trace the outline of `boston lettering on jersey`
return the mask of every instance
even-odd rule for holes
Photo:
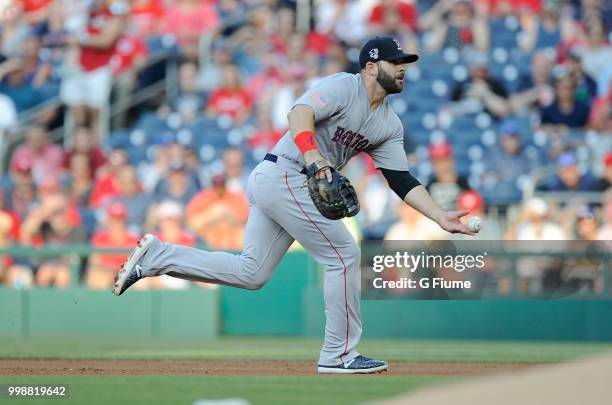
[[[338,125],[332,139],[332,141],[339,143],[342,145],[355,149],[357,151],[362,151],[366,149],[369,145],[369,140],[362,135],[358,133],[344,128]]]

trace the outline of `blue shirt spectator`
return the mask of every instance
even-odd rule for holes
[[[581,173],[574,152],[569,151],[561,154],[558,160],[559,169],[557,174],[550,180],[539,185],[538,189],[542,191],[570,191],[577,192],[582,191],[586,192],[591,191],[598,191],[600,187],[598,180],[588,173]]]
[[[187,206],[189,202],[200,190],[198,182],[193,175],[189,173],[183,161],[179,160],[175,160],[170,163],[169,172],[167,177],[161,179],[156,186],[153,194],[155,202],[170,201],[177,202],[183,206]]]
[[[522,193],[517,183],[518,176],[527,175],[536,167],[536,162],[528,156],[523,145],[520,132],[516,122],[509,120],[502,125],[500,132],[500,143],[489,150],[485,171],[482,177],[482,186],[483,192],[488,200],[492,202],[505,204],[519,201],[522,197]]]
[[[0,93],[4,94],[12,100],[18,112],[21,112],[29,109],[39,104],[45,100],[44,95],[27,82],[25,72],[20,63],[16,62],[13,70],[12,70],[6,74],[6,78],[0,83]]]
[[[555,101],[550,106],[540,109],[541,120],[541,124],[564,125],[570,128],[577,128],[584,127],[588,121],[590,110],[589,106],[575,99],[575,83],[570,76],[565,76],[557,80],[555,87],[556,91]]]

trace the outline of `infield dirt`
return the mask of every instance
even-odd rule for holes
[[[234,361],[191,360],[187,361],[167,360],[91,360],[45,359],[6,359],[0,361],[0,375],[167,375],[259,375],[264,376],[297,375],[316,375],[316,366],[313,362],[305,361],[280,361],[256,360]],[[382,374],[410,376],[470,376],[497,373],[509,373],[516,372],[538,365],[531,363],[459,363],[391,362],[389,368],[389,372]]]

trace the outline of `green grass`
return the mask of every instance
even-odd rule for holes
[[[320,339],[247,337],[200,340],[134,338],[128,339],[83,337],[81,338],[41,338],[19,339],[0,338],[0,358],[138,359],[186,359],[265,360],[316,360],[321,344]],[[431,340],[427,341],[393,339],[395,340],[363,340],[359,347],[360,352],[366,355],[392,361],[427,362],[503,362],[507,363],[522,362],[556,362],[593,355],[612,350],[612,344],[584,343],[463,341]]]
[[[235,397],[246,398],[254,404],[270,405],[283,404],[353,404],[400,394],[433,384],[441,384],[461,379],[457,377],[379,375],[375,376],[181,376],[69,376],[0,376],[0,383],[44,383],[69,384],[71,399],[60,403],[89,404],[190,404],[198,398],[222,398]],[[62,338],[0,339],[0,359],[53,358],[88,359],[213,359],[237,360],[248,359],[311,360],[314,366],[321,342],[317,339],[269,338],[242,337],[211,340],[126,339],[108,338]],[[558,362],[601,353],[612,350],[612,344],[563,343],[387,340],[364,340],[359,348],[362,353],[390,361],[441,362]],[[43,403],[23,400],[18,403]]]
[[[118,404],[191,404],[195,399],[246,398],[254,404],[268,405],[273,404],[297,405],[302,404],[334,405],[353,404],[388,396],[392,396],[426,386],[456,380],[446,377],[342,376],[319,377],[315,376],[285,377],[231,377],[155,376],[129,377],[109,376],[101,377],[89,376],[75,377],[67,376],[63,377],[26,377],[12,378],[0,377],[0,383],[22,383],[69,384],[70,400],[57,402],[60,404],[67,403],[95,405]],[[42,403],[39,401],[19,401],[21,403]]]

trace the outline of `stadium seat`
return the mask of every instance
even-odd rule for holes
[[[118,129],[120,130],[115,130],[111,132],[110,136],[105,140],[105,147],[110,150],[119,148],[123,148],[125,149],[131,147],[130,134],[133,131],[130,129]]]
[[[143,130],[148,133],[150,132],[157,131],[170,130],[167,121],[154,112],[147,112],[139,117],[136,123],[135,128]]]
[[[128,156],[131,164],[136,166],[137,165],[144,161],[149,161],[149,154],[146,152],[150,149],[146,148],[138,147],[140,148],[132,148],[128,149]],[[150,145],[149,148],[151,147]]]
[[[510,17],[491,19],[489,23],[491,35],[491,43],[492,47],[499,47],[509,49],[517,47],[517,36],[520,26],[518,19],[512,16],[508,16]]]

